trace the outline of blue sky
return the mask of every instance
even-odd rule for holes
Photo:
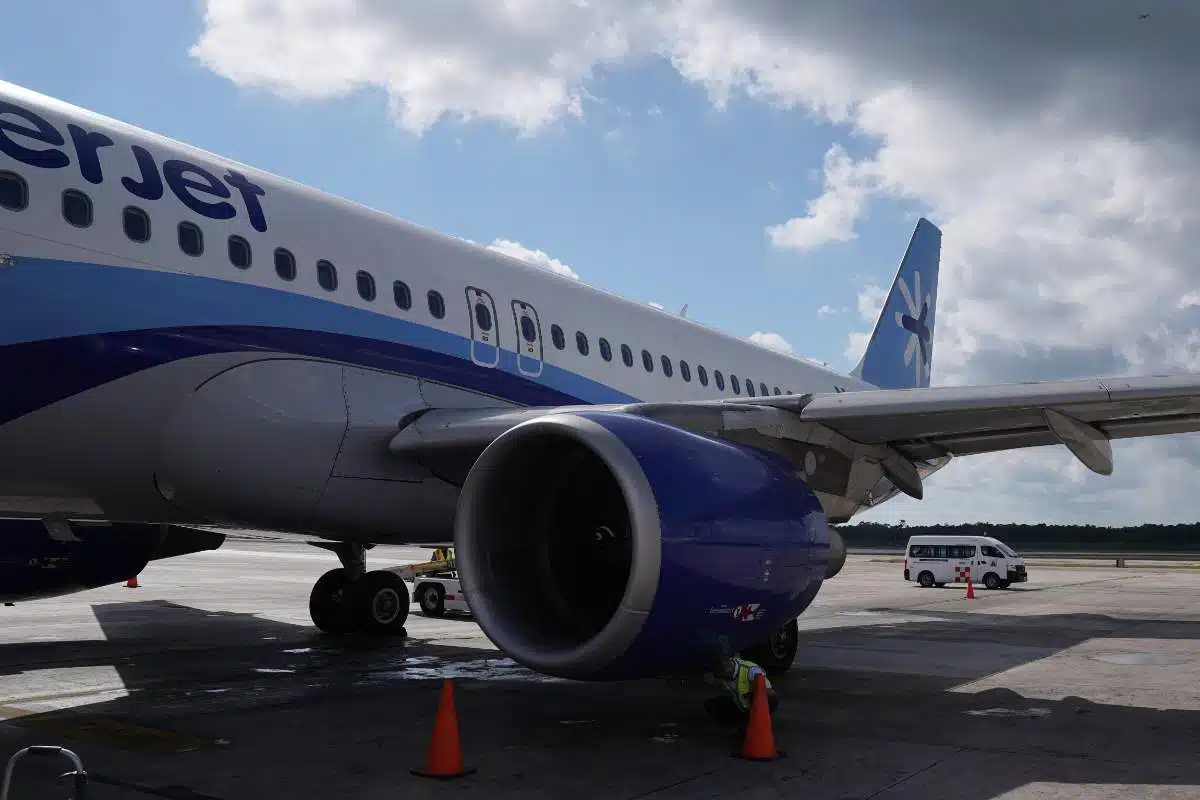
[[[583,280],[631,297],[677,309],[687,302],[690,316],[742,336],[765,330],[782,334],[798,352],[849,370],[844,353],[848,332],[865,327],[856,310],[856,296],[867,278],[887,285],[911,233],[911,210],[878,203],[859,225],[860,239],[801,255],[772,248],[764,229],[798,214],[821,190],[822,157],[833,141],[841,140],[852,153],[860,146],[828,123],[735,97],[723,112],[713,108],[704,92],[661,63],[606,72],[589,84],[583,119],[568,119],[531,138],[496,123],[442,121],[422,138],[401,131],[391,122],[379,90],[365,90],[349,98],[302,102],[280,99],[266,90],[243,89],[209,71],[187,53],[204,28],[201,5],[157,0],[112,0],[77,6],[67,28],[53,4],[15,4],[5,12],[6,46],[0,53],[1,78],[450,233],[484,243],[506,238],[545,252],[571,266]],[[852,313],[817,317],[822,305],[851,309]]]
[[[674,310],[737,335],[776,332],[799,353],[849,370],[871,324],[858,310],[878,308],[920,212],[944,230],[933,383],[993,383],[1116,374],[1200,373],[1200,241],[1200,103],[1191,85],[1199,69],[1200,5],[1155,1],[1152,17],[1141,21],[1117,0],[1029,2],[1017,27],[1006,3],[953,4],[939,10],[897,0],[750,0],[728,4],[699,0],[528,0],[500,5],[491,0],[110,0],[73,4],[67,25],[55,4],[8,3],[0,77],[483,245],[505,239],[563,262],[589,283]],[[1200,519],[1200,444],[1196,435],[1116,443],[1117,473],[1106,479],[1085,472],[1060,446],[960,460],[938,475],[925,501],[895,500],[867,519],[1065,521],[1117,524]],[[803,235],[776,247],[766,229],[790,221]],[[567,112],[573,94],[583,94],[581,117]]]

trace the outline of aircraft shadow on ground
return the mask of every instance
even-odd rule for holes
[[[801,631],[798,665],[775,681],[784,703],[774,717],[775,736],[793,752],[836,763],[840,747],[890,748],[900,743],[951,747],[1021,768],[989,769],[989,787],[998,795],[1037,780],[1072,783],[1200,786],[1200,763],[1193,754],[1200,737],[1200,712],[1097,703],[1078,697],[1050,700],[1032,699],[1005,688],[976,692],[952,691],[971,681],[1027,664],[1096,638],[1198,639],[1200,623],[1076,614],[1032,616],[874,609],[878,613],[914,615],[915,620]],[[30,741],[46,739],[41,721],[81,715],[126,716],[148,725],[172,726],[200,703],[208,714],[223,701],[271,685],[256,704],[302,706],[327,700],[332,692],[360,698],[377,690],[392,699],[421,684],[421,708],[392,735],[406,747],[422,747],[433,709],[431,681],[446,671],[469,690],[473,674],[455,670],[462,664],[506,661],[496,651],[442,646],[419,638],[327,637],[308,626],[283,623],[245,614],[213,612],[162,601],[92,605],[108,641],[46,642],[0,645],[0,676],[51,667],[112,666],[133,693],[125,697],[17,719]],[[465,746],[486,741],[554,749],[581,747],[618,756],[670,720],[674,735],[704,752],[727,754],[731,734],[717,728],[701,709],[710,688],[676,687],[660,680],[605,685],[541,681],[510,663],[487,674],[476,672],[495,690],[459,692],[460,714],[472,713],[472,728],[464,731]],[[1126,667],[1131,684],[1151,665]],[[970,715],[999,707],[1016,716]],[[586,719],[586,735],[564,723]]]

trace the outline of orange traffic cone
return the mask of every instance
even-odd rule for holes
[[[771,761],[783,755],[775,747],[767,697],[765,677],[760,673],[756,678],[749,719],[743,743],[743,747],[739,757],[747,760],[764,761]]]
[[[424,767],[420,769],[411,769],[412,774],[424,777],[447,779],[461,777],[474,773],[477,769],[464,767],[462,759],[457,716],[455,707],[452,683],[446,678],[443,683],[432,736],[428,748]]]
[[[138,579],[136,575],[127,580],[126,588],[139,588]]]
[[[968,579],[967,584],[967,591],[965,599],[974,599],[975,595],[972,581]]]

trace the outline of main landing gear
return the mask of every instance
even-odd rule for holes
[[[323,632],[333,634],[351,633],[404,634],[411,601],[407,586],[399,576],[386,570],[367,571],[365,553],[369,545],[345,542],[334,543],[314,542],[315,546],[330,550],[337,554],[343,566],[324,573],[315,584],[310,595],[309,610],[314,625]]]
[[[798,622],[792,619],[779,628],[765,641],[750,647],[743,651],[744,657],[757,664],[771,677],[783,674],[790,668],[795,659],[798,647]]]

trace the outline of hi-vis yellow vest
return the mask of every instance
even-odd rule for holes
[[[739,706],[744,709],[750,709],[756,676],[761,673],[764,677],[765,685],[769,693],[773,692],[773,687],[764,670],[755,663],[735,658],[736,671],[733,683],[734,697]]]

